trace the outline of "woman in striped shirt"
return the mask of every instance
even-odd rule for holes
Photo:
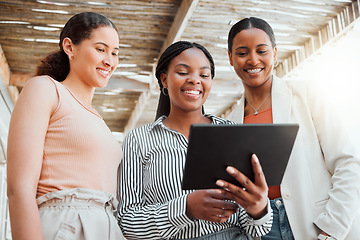
[[[123,159],[121,164],[119,182],[120,207],[119,211],[120,225],[127,239],[251,239],[251,236],[262,236],[270,230],[272,223],[272,213],[268,203],[267,192],[268,188],[262,172],[261,167],[255,155],[252,159],[254,171],[257,177],[254,183],[234,168],[228,167],[228,172],[240,182],[246,185],[246,190],[220,180],[216,183],[224,189],[215,189],[188,191],[182,190],[181,184],[190,128],[191,124],[197,123],[222,124],[231,122],[209,114],[203,114],[203,105],[209,94],[214,76],[214,62],[208,51],[201,45],[184,41],[180,41],[173,44],[166,49],[160,58],[156,70],[156,76],[158,80],[161,92],[156,120],[155,122],[133,130],[127,135],[123,144]],[[238,194],[231,194],[230,191]]]

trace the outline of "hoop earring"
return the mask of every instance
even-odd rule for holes
[[[161,93],[162,92],[164,96],[168,96],[168,92],[167,88],[162,87],[164,88],[161,89]],[[166,93],[165,91],[166,89]]]
[[[274,67],[276,68],[279,64],[278,60],[276,59],[274,63]]]

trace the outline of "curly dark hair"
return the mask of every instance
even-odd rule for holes
[[[74,15],[70,18],[63,28],[60,35],[60,40],[59,44],[60,50],[55,52],[51,53],[45,57],[37,67],[35,75],[48,75],[61,83],[67,76],[70,70],[70,65],[69,60],[67,55],[64,51],[62,47],[62,43],[65,38],[70,38],[72,42],[76,45],[80,44],[84,40],[90,38],[91,32],[99,27],[106,26],[110,26],[118,32],[116,27],[113,22],[104,16],[100,14],[91,12],[85,12]]]

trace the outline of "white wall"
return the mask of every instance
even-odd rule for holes
[[[4,82],[0,75],[0,239],[3,240],[11,239],[10,226],[8,211],[8,206],[6,190],[6,158],[7,140],[10,118],[12,110],[14,105],[10,95]]]

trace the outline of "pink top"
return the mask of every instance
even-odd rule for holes
[[[75,188],[87,188],[99,190],[114,194],[116,193],[117,177],[117,171],[121,158],[121,147],[99,114],[94,110],[86,108],[65,86],[49,77],[49,78],[55,85],[59,101],[57,108],[50,118],[47,132],[45,138],[43,159],[41,172],[37,190],[37,197],[53,191]]]

